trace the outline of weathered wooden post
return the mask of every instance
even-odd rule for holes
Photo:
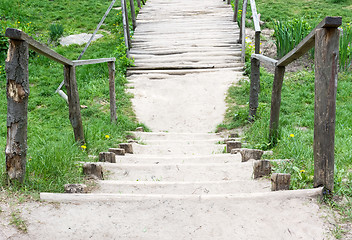
[[[81,116],[80,107],[79,97],[76,79],[75,67],[74,66],[64,65],[64,76],[65,86],[66,86],[69,105],[69,118],[74,131],[75,141],[81,144],[85,142],[84,138],[84,134]]]
[[[240,0],[235,0],[234,11],[234,17],[233,21],[236,22],[237,22],[238,15],[239,1]]]
[[[138,8],[141,8],[141,0],[137,0],[137,4]]]
[[[243,7],[241,16],[241,20],[240,37],[240,43],[242,44],[241,61],[244,62],[245,60],[245,44],[246,42],[245,35],[246,37],[245,30],[246,14],[247,10],[247,6],[248,0],[243,0]]]
[[[227,0],[227,1],[228,6],[231,2],[231,0]]]
[[[116,101],[115,82],[115,62],[111,61],[113,62],[108,62],[109,76],[109,84],[110,102],[110,112],[111,122],[116,122],[117,118],[116,109]]]
[[[271,141],[275,144],[277,140],[278,134],[279,116],[280,112],[281,98],[281,93],[284,76],[285,71],[285,67],[281,66],[277,66],[276,68],[275,66],[275,72],[273,86],[272,90],[271,107],[270,123],[269,136],[269,140]]]
[[[314,187],[325,186],[329,191],[333,191],[334,187],[334,149],[335,127],[336,105],[336,98],[338,71],[339,47],[339,31],[336,27],[321,28],[316,30],[315,43],[315,107],[314,130]]]
[[[137,26],[136,19],[135,8],[134,4],[134,0],[129,0],[130,4],[131,15],[132,21],[133,30],[135,30],[136,26]]]
[[[5,151],[6,159],[6,168],[7,176],[10,182],[14,180],[22,183],[24,179],[26,170],[27,138],[27,123],[28,101],[29,92],[28,69],[28,61],[29,55],[27,42],[20,40],[9,39],[9,46],[8,55],[6,60],[7,88],[7,142]]]
[[[249,107],[249,114],[248,121],[253,122],[255,118],[258,106],[258,99],[260,88],[260,60],[252,56],[251,61],[251,69],[250,84],[250,88]]]
[[[128,51],[130,50],[131,46],[130,34],[129,30],[128,17],[127,7],[126,0],[121,0],[121,6],[123,22],[124,35],[124,39],[127,50],[127,57],[129,57]]]

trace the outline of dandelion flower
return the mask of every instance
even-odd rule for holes
[[[292,138],[296,135],[293,134],[288,135]]]
[[[306,171],[302,169],[301,171],[300,169],[300,173],[304,173]]]
[[[84,145],[82,145],[81,148],[83,150],[85,150],[87,147]]]
[[[109,135],[105,135],[105,138],[108,139],[111,137]]]

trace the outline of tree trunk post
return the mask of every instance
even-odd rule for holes
[[[126,0],[121,0],[121,4],[122,12],[124,35],[124,39],[127,50],[127,57],[129,57],[128,51],[130,50],[131,46],[130,34],[129,30],[128,17],[127,7]]]
[[[110,112],[111,122],[114,123],[117,121],[116,106],[116,101],[115,82],[115,62],[108,62],[109,76],[109,84],[110,102]]]
[[[281,101],[281,93],[284,76],[285,71],[285,67],[275,67],[275,72],[273,85],[271,103],[270,127],[269,132],[269,140],[274,144],[276,144],[278,133],[279,118]]]
[[[242,45],[241,60],[243,62],[245,62],[245,45],[246,41],[245,36],[246,38],[245,30],[246,14],[247,10],[247,6],[248,0],[243,0],[243,7],[241,17],[240,40]]]
[[[28,68],[28,58],[29,60],[28,44],[24,41],[9,39],[9,46],[8,55],[6,60],[7,88],[7,141],[5,150],[6,160],[6,167],[7,177],[10,182],[15,181],[22,183],[24,179],[26,170],[27,138],[27,123],[28,101],[29,91]]]
[[[314,130],[314,187],[318,187],[323,186],[331,192],[334,190],[334,148],[335,128],[336,106],[336,98],[338,71],[339,47],[339,30],[336,28],[322,28],[317,30],[316,29],[315,48],[315,107]]]
[[[75,141],[79,143],[79,144],[83,144],[85,142],[84,138],[84,134],[81,116],[80,107],[79,97],[74,66],[65,65],[64,68],[64,76],[65,86],[66,86],[69,105],[69,118],[74,131]]]
[[[255,54],[260,54],[260,36],[261,32],[255,32]]]
[[[227,1],[228,6],[231,2],[231,0],[227,0]]]
[[[255,58],[251,58],[251,69],[250,84],[250,88],[249,107],[249,114],[248,121],[253,122],[255,118],[258,106],[258,98],[260,90],[260,60],[259,60]]]
[[[134,31],[137,26],[136,19],[135,8],[134,4],[134,0],[129,0],[130,4],[130,5],[131,14],[132,22],[133,29]]]
[[[141,0],[137,0],[137,4],[138,8],[142,9],[141,8]]]
[[[233,21],[236,22],[237,22],[238,15],[239,1],[240,0],[235,0],[234,11],[234,17]]]

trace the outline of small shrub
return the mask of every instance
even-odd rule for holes
[[[58,41],[60,37],[62,37],[64,31],[64,27],[60,24],[51,24],[49,28],[49,34],[51,43],[52,42],[56,42]]]
[[[274,35],[276,38],[277,53],[277,57],[280,58],[284,56],[289,52],[303,40],[310,32],[312,28],[305,20],[301,19],[295,19],[287,21],[274,21]]]
[[[349,23],[348,25],[343,29],[342,34],[340,37],[340,48],[339,52],[340,60],[340,71],[346,71],[350,69],[352,64],[352,29]]]

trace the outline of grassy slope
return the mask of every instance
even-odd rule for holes
[[[288,173],[292,174],[291,185],[292,189],[313,187],[313,177],[314,173],[313,158],[314,101],[314,72],[303,71],[295,73],[287,73],[283,85],[280,119],[280,139],[278,143],[273,149],[274,155],[266,158],[283,159],[293,159],[289,163],[276,166],[275,171]],[[342,202],[336,201],[329,202],[337,207],[351,222],[352,218],[352,162],[351,158],[352,130],[352,121],[350,115],[352,111],[351,81],[352,72],[339,73],[337,96],[337,108],[335,154],[335,198],[345,197],[346,201]],[[227,113],[225,123],[220,127],[232,128],[243,126],[248,126],[245,136],[250,145],[248,146],[266,150],[270,148],[268,137],[270,114],[271,94],[273,75],[261,69],[261,90],[259,98],[259,104],[258,117],[253,124],[247,124],[249,89],[249,82],[245,80],[241,81],[238,87],[230,87],[227,100],[230,107]],[[343,17],[343,25],[352,22],[352,1],[348,0],[337,3],[325,0],[308,1],[302,0],[288,0],[282,1],[262,0],[257,2],[257,7],[262,19],[267,22],[266,26],[271,26],[273,20],[296,18],[306,18],[312,23],[320,22],[324,16],[339,15]]]
[[[131,107],[130,96],[125,93],[125,83],[124,70],[128,62],[124,54],[124,47],[122,31],[122,26],[117,26],[121,21],[120,11],[113,9],[108,16],[102,28],[113,34],[104,33],[105,37],[93,43],[89,48],[82,59],[116,57],[118,69],[116,81],[118,124],[110,124],[109,103],[108,69],[106,64],[101,64],[77,67],[77,78],[81,104],[89,107],[81,110],[87,145],[87,149],[83,151],[74,143],[73,132],[68,117],[68,108],[66,103],[54,92],[63,79],[63,70],[62,66],[42,56],[35,54],[31,54],[29,69],[30,92],[28,122],[28,158],[26,183],[24,189],[39,191],[63,191],[63,184],[83,181],[80,166],[75,162],[89,160],[88,155],[95,155],[99,152],[115,146],[124,139],[125,131],[135,129],[137,125]],[[47,44],[49,36],[48,29],[50,24],[55,22],[63,25],[65,29],[64,36],[72,33],[93,32],[111,2],[110,0],[84,0],[68,1],[64,0],[48,1],[35,0],[21,1],[15,0],[12,6],[8,0],[0,4],[1,23],[12,26],[17,25],[22,28],[30,25],[30,31],[35,38]],[[0,97],[1,101],[0,108],[0,148],[4,150],[6,142],[6,77],[3,70],[4,66],[4,54],[0,61]],[[69,59],[77,59],[84,46],[73,45],[68,47],[57,47],[53,49]],[[1,179],[5,179],[5,160],[4,151],[0,151],[0,171]],[[118,7],[121,2],[117,1],[114,7]],[[37,14],[39,8],[41,14]],[[109,134],[109,138],[104,137]]]

